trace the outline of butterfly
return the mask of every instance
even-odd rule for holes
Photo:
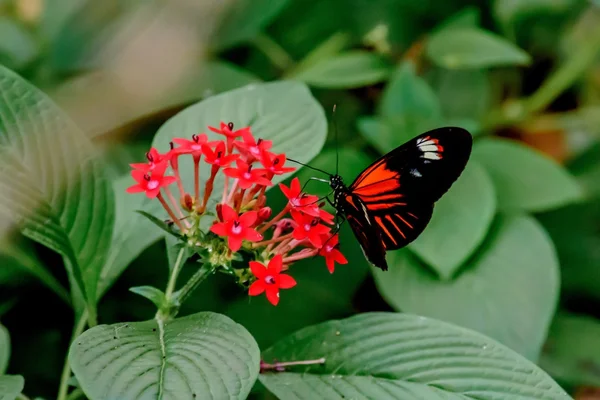
[[[456,127],[443,127],[426,132],[405,143],[381,157],[361,172],[351,185],[347,186],[339,174],[330,175],[329,184],[333,192],[332,206],[336,209],[336,220],[347,220],[368,261],[377,267],[387,271],[386,251],[399,249],[409,244],[419,236],[430,221],[435,204],[448,190],[464,170],[471,153],[472,135],[464,129]]]

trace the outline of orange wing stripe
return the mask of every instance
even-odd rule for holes
[[[398,214],[396,214],[401,221],[409,227],[409,228],[414,229],[414,227],[403,218],[403,217]]]
[[[394,227],[402,236],[405,240],[406,238],[406,237],[402,231],[396,224],[390,215],[386,215],[385,217]]]
[[[402,202],[391,202],[387,203],[381,203],[367,204],[366,207],[370,210],[372,211],[377,210],[382,210],[397,206],[406,206],[406,203]]]
[[[393,235],[391,234],[383,222],[381,218],[381,217],[376,216],[375,219],[379,227],[383,229],[383,230],[387,236],[394,244],[395,245],[397,245],[397,242]]]
[[[397,171],[390,170],[386,168],[386,161],[387,160],[383,159],[368,168],[360,174],[351,188],[355,191],[360,188],[374,184],[378,183],[385,180],[397,180],[399,176]]]

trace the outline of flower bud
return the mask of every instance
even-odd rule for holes
[[[258,212],[258,219],[261,223],[262,222],[270,218],[272,211],[270,207],[262,207]]]
[[[186,193],[185,193],[180,202],[182,206],[185,210],[190,211],[193,209],[194,205],[195,202],[193,197],[190,194]]]

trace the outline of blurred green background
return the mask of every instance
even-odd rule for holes
[[[351,262],[330,276],[321,260],[307,260],[291,269],[299,284],[274,308],[261,299],[250,299],[224,275],[201,287],[181,314],[205,310],[223,312],[250,330],[263,350],[279,338],[309,324],[366,311],[393,310],[435,317],[483,332],[538,363],[575,396],[582,399],[600,399],[600,37],[600,0],[270,0],[186,1],[0,0],[0,61],[51,96],[102,151],[104,163],[113,182],[128,173],[128,163],[141,161],[158,127],[186,106],[217,93],[261,81],[288,79],[305,82],[337,126],[340,143],[335,142],[332,128],[323,152],[311,164],[334,172],[336,145],[342,174],[348,183],[372,160],[427,129],[453,124],[467,129],[476,137],[472,159],[463,176],[437,205],[433,220],[423,235],[408,248],[388,255],[389,273],[371,272],[347,226],[342,233],[342,249]],[[10,333],[12,345],[7,372],[26,376],[26,394],[52,398],[56,392],[73,324],[72,311],[55,291],[38,279],[40,267],[64,288],[69,286],[60,256],[16,234],[0,262],[0,320]],[[165,241],[149,239],[146,247],[101,300],[98,318],[104,323],[152,318],[152,304],[127,290],[140,285],[164,286],[168,273]],[[268,197],[274,209],[283,206],[285,198],[275,189]],[[314,184],[313,192],[325,194],[329,188]],[[269,396],[258,385],[253,397]],[[314,172],[301,170],[299,177],[306,180]],[[0,374],[5,368],[0,347]]]

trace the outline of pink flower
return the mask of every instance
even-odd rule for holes
[[[301,241],[306,239],[314,246],[318,248],[322,246],[322,235],[330,233],[330,228],[324,225],[320,224],[320,218],[304,214],[292,209],[291,214],[296,224],[295,228],[292,232],[294,239]]]
[[[272,145],[272,141],[259,138],[257,142],[249,129],[242,133],[242,137],[243,141],[235,141],[234,146],[242,153],[246,156],[248,160],[257,159],[261,159],[261,156],[270,149]]]
[[[279,290],[292,288],[296,285],[296,281],[291,276],[281,273],[283,261],[282,255],[278,254],[269,261],[268,266],[266,266],[260,262],[250,261],[250,267],[251,271],[257,279],[249,288],[249,296],[256,296],[266,292],[266,296],[269,302],[274,305],[277,305],[280,299]]]
[[[254,185],[271,186],[272,184],[270,180],[265,177],[266,171],[263,169],[253,169],[252,166],[247,164],[240,159],[236,159],[237,168],[226,168],[224,171],[225,175],[239,180],[238,186],[243,189],[247,189]]]
[[[330,273],[334,272],[335,263],[342,264],[347,264],[348,262],[344,256],[339,249],[339,237],[337,234],[331,238],[328,233],[321,238],[323,245],[319,251],[319,255],[325,257],[326,264],[328,269]]]
[[[176,178],[172,176],[164,176],[164,174],[168,165],[168,161],[165,160],[155,166],[152,172],[145,172],[142,170],[135,170],[131,171],[131,175],[137,183],[125,190],[129,193],[134,193],[145,192],[148,198],[154,198],[158,196],[162,187],[165,187],[175,182]]]
[[[284,167],[285,162],[286,158],[285,154],[281,154],[277,155],[269,152],[263,152],[261,158],[261,162],[267,171],[274,175],[281,175],[290,172],[295,171],[295,168],[291,167]]]
[[[220,236],[224,236],[228,238],[228,246],[232,252],[237,252],[241,247],[243,240],[247,240],[252,242],[256,242],[262,239],[262,235],[257,232],[252,226],[257,220],[257,211],[249,211],[240,215],[232,208],[228,204],[223,204],[220,211],[224,221],[216,223],[210,228],[210,231]]]
[[[239,154],[235,154],[227,155],[225,149],[225,143],[222,141],[217,142],[214,150],[209,146],[203,146],[203,153],[205,157],[204,160],[209,164],[220,167],[226,167],[234,161],[239,158]]]

